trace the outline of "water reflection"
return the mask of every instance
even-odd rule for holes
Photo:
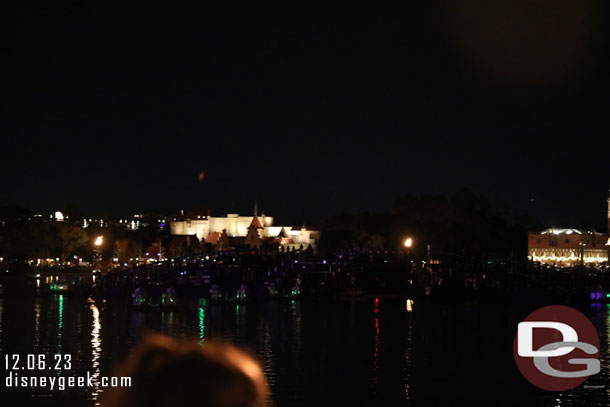
[[[222,338],[236,342],[254,351],[261,362],[277,405],[404,405],[457,405],[490,397],[501,397],[504,405],[531,405],[549,407],[557,405],[589,405],[610,406],[610,336],[610,306],[593,307],[585,311],[599,331],[601,373],[590,378],[586,383],[599,389],[580,387],[572,391],[556,393],[538,391],[527,383],[515,368],[510,347],[517,322],[531,311],[531,307],[491,307],[486,304],[437,304],[421,300],[409,311],[405,305],[405,299],[376,301],[319,304],[305,301],[296,301],[238,304],[194,304],[193,308],[176,311],[124,311],[129,303],[110,298],[106,304],[70,295],[49,295],[29,298],[0,298],[0,349],[5,353],[54,353],[58,350],[75,355],[74,376],[90,371],[95,381],[129,355],[129,351],[145,331],[162,331],[174,337],[198,339],[199,344],[211,338]],[[103,389],[82,390],[82,398],[90,400],[86,404],[70,400],[63,406],[96,404]],[[495,377],[478,369],[490,365],[499,366]],[[76,390],[48,396],[74,398]]]
[[[301,302],[297,302],[292,299],[291,306],[291,312],[293,324],[293,346],[297,362],[300,362],[301,358],[298,356],[301,354],[302,344],[302,319]],[[299,370],[301,369],[300,364],[298,366]]]
[[[102,351],[101,342],[101,331],[100,314],[99,310],[95,304],[90,304],[90,308],[93,320],[92,322],[91,339],[91,347],[92,351],[91,364],[93,371],[92,375],[94,382],[98,382],[100,377],[100,356]],[[95,405],[99,405],[98,398],[100,391],[99,389],[94,389],[91,395],[91,399],[95,401]]]
[[[558,396],[559,397],[555,399],[556,405],[555,403],[555,407],[561,407],[561,401],[562,403],[561,396],[562,398],[562,393],[559,393]]]
[[[379,315],[379,299],[375,297],[374,304],[374,330],[375,334],[374,339],[374,348],[372,368],[371,372],[372,374],[372,382],[371,389],[373,401],[376,401],[377,397],[378,385],[378,375],[379,353],[380,338]]]
[[[272,347],[272,336],[271,323],[267,320],[261,320],[261,327],[260,331],[262,336],[262,340],[258,339],[262,345],[262,350],[259,355],[263,366],[263,371],[271,388],[275,387],[277,378],[276,377],[275,365],[273,360],[274,354]]]
[[[204,306],[200,306],[199,308],[198,315],[199,339],[199,344],[203,344],[203,343],[205,339],[205,310]]]
[[[0,351],[3,351],[3,318],[4,306],[4,302],[2,298],[0,298]]]
[[[57,353],[61,354],[62,352],[62,346],[63,324],[63,312],[64,300],[64,296],[60,294],[59,297],[58,310],[59,314],[58,319],[58,324],[57,343],[58,351]],[[61,374],[61,369],[59,372],[58,370],[58,375]]]
[[[377,396],[378,376],[379,353],[380,335],[379,318],[376,313],[374,320],[375,336],[375,344],[373,356],[372,373],[372,385],[371,387],[373,398],[375,401]]]
[[[38,352],[40,345],[40,319],[41,307],[38,299],[34,305],[35,320],[34,318],[34,345],[33,347],[34,353]]]
[[[600,340],[600,347],[599,356],[601,367],[601,371],[600,376],[604,376],[603,377],[604,384],[610,382],[610,303],[606,307],[606,313],[605,324],[602,328],[606,335],[601,335]],[[610,401],[610,386],[606,386],[606,398]],[[605,342],[602,342],[605,336]]]
[[[413,360],[414,341],[413,330],[413,323],[412,318],[408,318],[407,322],[408,324],[406,336],[405,351],[404,355],[405,365],[404,381],[405,399],[408,402],[411,398],[411,382],[413,379],[413,373],[412,375],[414,361]]]
[[[235,309],[235,334],[237,338],[241,337],[241,333],[240,314],[240,304],[236,304]]]
[[[167,331],[169,335],[175,335],[175,333],[178,333],[174,325],[174,318],[175,312],[171,311],[170,310],[167,314]]]
[[[406,302],[406,311],[408,312],[412,312],[413,310],[414,301],[411,299],[407,299]]]

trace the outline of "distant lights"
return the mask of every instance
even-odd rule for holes
[[[573,253],[568,256],[545,255],[539,256],[535,255],[529,256],[533,262],[549,262],[563,263],[569,261],[573,263],[581,259]],[[583,256],[582,260],[585,263],[602,263],[608,261],[608,258],[602,254],[598,254],[597,256]]]

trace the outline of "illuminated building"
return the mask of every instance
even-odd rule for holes
[[[608,235],[602,234],[597,232],[574,229],[560,229],[553,228],[537,233],[530,233],[528,237],[528,258],[533,261],[551,265],[566,266],[572,266],[582,264],[599,264],[608,262]]]
[[[574,229],[567,229],[551,228],[538,233],[528,233],[528,259],[532,261],[550,265],[565,266],[573,266],[582,264],[589,265],[598,265],[604,263],[608,263],[610,247],[610,196],[607,201],[608,205],[608,220],[609,234],[604,234],[593,231]]]
[[[264,214],[257,216],[256,212],[251,216],[241,216],[237,214],[229,214],[225,217],[212,217],[208,209],[197,208],[186,212],[182,211],[170,217],[170,234],[180,236],[195,235],[199,241],[209,243],[215,246],[219,245],[226,246],[231,238],[243,238],[243,243],[253,247],[259,247],[265,241],[272,241],[281,246],[292,249],[315,247],[319,238],[319,232],[303,226],[292,227],[278,226],[273,226],[273,218]]]

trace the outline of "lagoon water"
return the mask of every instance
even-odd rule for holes
[[[3,358],[8,354],[44,354],[51,358],[58,352],[72,355],[72,370],[52,374],[70,376],[86,375],[111,376],[115,365],[130,354],[131,348],[146,331],[160,332],[178,338],[189,338],[202,341],[212,338],[230,341],[249,349],[261,362],[272,390],[274,406],[305,406],[324,405],[347,406],[420,406],[429,405],[460,406],[481,404],[509,406],[610,406],[610,307],[597,305],[580,309],[592,319],[600,334],[602,372],[569,392],[546,392],[533,387],[520,374],[513,360],[512,345],[517,323],[540,305],[491,304],[472,302],[450,302],[416,301],[411,312],[406,311],[405,300],[379,300],[377,307],[374,301],[323,303],[302,300],[273,301],[243,304],[208,304],[203,307],[170,312],[132,310],[126,300],[109,300],[105,303],[94,303],[83,297],[64,295],[0,297],[0,348],[3,359],[3,374],[7,373]],[[61,391],[7,389],[3,378],[0,394],[0,405],[65,406],[95,406],[99,400],[100,390],[68,389]]]

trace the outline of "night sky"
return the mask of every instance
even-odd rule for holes
[[[301,220],[316,222],[341,211],[388,210],[393,199],[404,194],[451,193],[466,186],[519,213],[532,214],[546,224],[605,225],[605,203],[610,185],[609,147],[610,37],[607,26],[609,14],[602,1],[500,1],[429,2],[406,9],[378,8],[261,9],[259,4],[247,7],[232,3],[230,9],[180,8],[167,1],[161,5],[82,1],[59,7],[57,2],[29,3],[3,12],[7,22],[2,40],[5,72],[3,77],[0,205],[14,204],[48,212],[68,205],[78,205],[85,213],[115,215],[152,211],[167,213],[196,206],[210,207],[214,216],[233,211],[251,213],[254,199],[266,213],[284,221]],[[197,178],[203,169],[206,175],[202,183]]]

